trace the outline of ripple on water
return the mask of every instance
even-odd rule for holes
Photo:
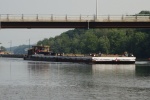
[[[128,65],[101,65],[93,64],[95,65],[73,63],[47,62],[22,61],[22,59],[0,58],[0,100],[121,100],[144,100],[142,99],[148,100],[150,97],[150,84],[149,86],[150,80],[150,71],[149,67],[143,67],[143,65],[146,66],[145,62],[138,62],[138,64]]]

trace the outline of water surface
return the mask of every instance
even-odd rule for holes
[[[136,62],[136,64],[123,65],[111,64],[107,65],[103,64],[86,64],[58,62],[43,62],[29,61],[25,61],[21,59],[9,58],[0,58],[0,100],[149,100],[150,96],[150,66],[149,62]]]

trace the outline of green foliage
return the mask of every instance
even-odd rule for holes
[[[110,43],[109,40],[107,36],[103,36],[99,38],[98,43],[97,52],[99,49],[101,53],[102,52],[108,54],[109,54],[110,50],[109,51],[110,47]]]
[[[140,14],[150,14],[150,11],[144,10],[139,13]]]
[[[95,53],[101,52],[107,54],[121,54],[125,51],[127,51],[134,54],[138,57],[149,57],[150,55],[149,51],[150,49],[150,42],[149,40],[150,36],[148,29],[144,30],[145,29],[119,29],[115,28],[111,29],[110,28],[108,29],[104,28],[106,29],[88,29],[90,30],[84,29],[78,29],[70,30],[61,34],[60,36],[56,36],[55,38],[44,39],[44,40],[38,42],[37,45],[41,45],[41,44],[45,45],[49,45],[51,48],[51,50],[57,53],[80,53],[84,54]]]
[[[2,46],[0,46],[0,50],[2,51],[6,51],[6,48]]]

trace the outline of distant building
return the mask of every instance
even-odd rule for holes
[[[0,51],[0,54],[4,54],[6,53],[1,50]]]
[[[0,50],[0,54],[10,54],[8,52]]]

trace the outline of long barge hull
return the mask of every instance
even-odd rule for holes
[[[101,64],[135,64],[136,58],[137,57],[94,57],[88,56],[84,57],[68,56],[45,56],[33,55],[29,57],[24,57],[24,60],[28,60],[39,61],[44,61],[59,62],[73,62],[82,63],[86,63]]]

